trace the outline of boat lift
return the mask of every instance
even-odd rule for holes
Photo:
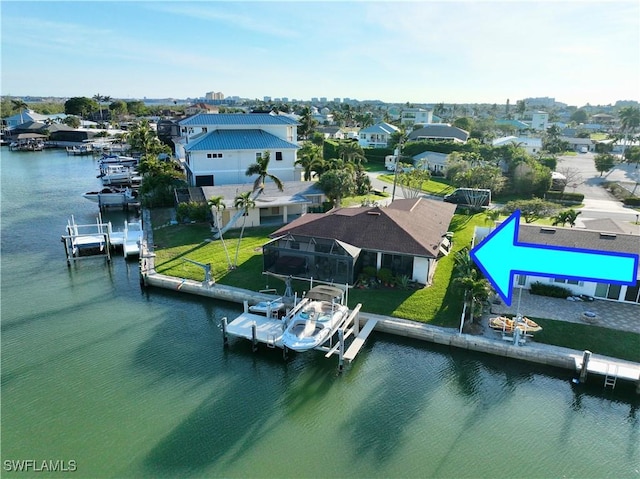
[[[202,268],[203,268],[205,277],[204,276],[203,285],[208,286],[216,282],[212,279],[211,272],[211,263],[202,263],[186,258],[183,259],[183,260],[193,264]]]
[[[108,263],[111,258],[110,250],[111,246],[110,235],[110,225],[102,223],[101,215],[97,217],[96,223],[92,224],[80,225],[76,223],[73,214],[66,226],[66,234],[61,236],[61,241],[64,245],[67,264],[70,267],[72,262],[93,257],[105,257]]]

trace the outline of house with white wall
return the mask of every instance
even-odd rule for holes
[[[252,183],[256,177],[248,177],[245,173],[248,167],[266,152],[270,153],[269,172],[284,182],[300,179],[295,166],[297,150],[297,122],[288,116],[269,113],[257,113],[253,114],[199,114],[179,121],[181,138],[174,140],[176,155],[185,168],[188,183],[192,186],[209,186]]]
[[[549,126],[549,113],[542,111],[536,111],[532,113],[531,128],[537,131],[546,131]]]
[[[400,119],[402,125],[411,126],[418,124],[423,125],[433,123],[433,111],[420,108],[406,108],[401,111]]]
[[[327,198],[316,182],[304,181],[290,181],[283,183],[283,191],[279,190],[273,182],[265,182],[265,186],[258,195],[253,194],[255,206],[247,211],[244,216],[235,222],[231,228],[249,227],[286,224],[310,212],[322,211],[322,204]],[[202,193],[207,201],[215,197],[222,197],[222,202],[225,207],[219,212],[220,226],[224,227],[228,224],[238,211],[234,203],[237,196],[252,190],[252,185],[235,185],[207,186],[201,187]],[[215,208],[211,212],[216,214]]]
[[[497,147],[504,146],[510,144],[515,145],[525,150],[528,154],[533,155],[539,154],[542,150],[542,138],[523,137],[509,136],[504,137],[493,140],[492,146]]]
[[[364,148],[385,148],[387,146],[392,134],[399,131],[399,128],[386,122],[380,122],[366,128],[360,129],[358,141],[359,145]]]
[[[263,246],[264,271],[282,275],[291,275],[297,278],[311,278],[343,284],[355,284],[364,268],[387,269],[396,277],[406,276],[410,280],[423,285],[431,284],[438,259],[450,252],[449,226],[455,212],[456,205],[424,198],[399,199],[384,207],[335,208],[326,213],[308,214],[294,221],[271,234],[272,241]]]
[[[518,241],[522,243],[556,246],[610,252],[638,254],[640,250],[640,235],[606,232],[577,228],[569,228],[535,225],[519,224]],[[640,265],[635,275],[639,281],[633,286],[563,279],[548,277],[521,275],[515,275],[513,287],[518,288],[530,289],[531,284],[535,282],[557,285],[567,288],[575,295],[585,295],[598,299],[621,302],[640,304]],[[477,244],[490,234],[490,227],[476,227],[473,242]],[[640,319],[640,308],[638,312]]]

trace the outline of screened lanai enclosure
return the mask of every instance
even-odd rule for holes
[[[388,268],[397,276],[405,275],[412,277],[414,258],[409,256],[366,251],[335,239],[299,237],[289,234],[272,240],[263,247],[264,271],[276,274],[301,278],[312,278],[317,280],[345,284],[354,284],[363,268],[369,266],[379,269]]]
[[[301,237],[297,238],[292,235],[287,235],[275,239],[263,246],[264,271],[282,275],[304,278],[313,278],[318,280],[339,283],[353,283],[356,266],[361,250],[357,248],[337,240]]]

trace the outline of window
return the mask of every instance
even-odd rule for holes
[[[594,296],[598,297],[603,298],[618,300],[620,295],[621,289],[621,285],[602,283],[598,283],[595,292]]]
[[[221,158],[223,157],[222,153],[207,153],[207,158]]]
[[[207,127],[203,127],[202,130],[203,133],[206,133],[208,131]]]
[[[556,278],[551,281],[557,283],[565,284],[582,286],[585,284],[582,281],[574,280],[560,279]]]
[[[527,277],[526,275],[518,275],[517,282],[518,286],[525,286]]]
[[[276,161],[282,161],[283,157],[282,152],[276,152]]]
[[[258,160],[262,158],[262,154],[261,152],[257,152],[256,155],[256,160]]]

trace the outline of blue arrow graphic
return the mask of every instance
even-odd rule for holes
[[[635,285],[639,258],[637,254],[623,253],[545,245],[518,242],[520,211],[516,211],[479,244],[470,251],[471,257],[507,305],[512,305],[512,287],[515,274],[550,277],[564,279],[626,285]]]

